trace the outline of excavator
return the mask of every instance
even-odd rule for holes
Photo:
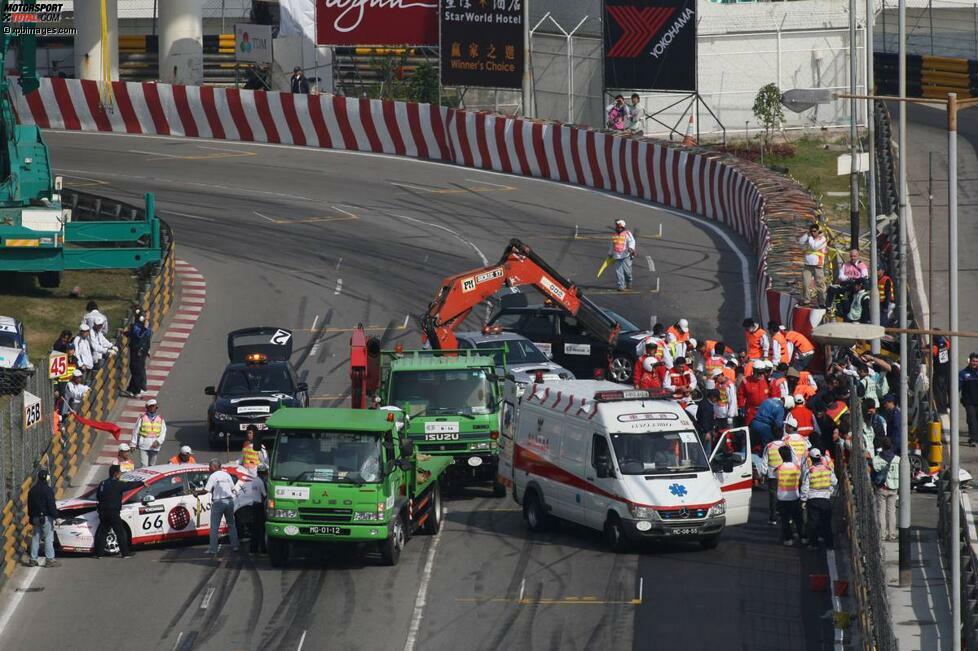
[[[496,264],[444,278],[436,296],[420,319],[423,338],[432,349],[444,355],[453,355],[458,347],[454,331],[466,318],[475,307],[488,300],[500,290],[532,285],[551,302],[576,317],[579,323],[589,334],[602,341],[615,342],[621,326],[585,296],[574,283],[552,267],[529,247],[518,239],[512,239]],[[379,340],[366,338],[363,329],[356,330],[351,339],[351,390],[355,409],[366,407],[367,396],[375,394],[381,382],[380,361],[381,354]]]
[[[42,287],[58,287],[63,270],[81,269],[138,268],[161,261],[160,222],[155,216],[152,195],[147,195],[145,210],[108,199],[76,192],[62,192],[61,179],[53,177],[49,153],[37,126],[18,125],[10,91],[11,79],[6,76],[6,58],[15,49],[17,56],[17,83],[26,96],[40,88],[36,72],[36,37],[28,32],[38,24],[29,7],[37,4],[35,0],[14,2],[0,0],[0,14],[3,18],[3,32],[0,38],[0,106],[0,272],[36,274]],[[16,3],[16,21],[11,23],[8,11]],[[23,34],[17,30],[28,28]]]

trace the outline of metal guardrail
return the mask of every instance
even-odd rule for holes
[[[875,492],[871,481],[862,432],[862,415],[861,402],[852,383],[851,388],[850,413],[852,437],[852,446],[847,455],[843,445],[837,447],[839,483],[850,544],[851,580],[852,594],[857,605],[857,620],[862,648],[868,651],[896,651],[898,647],[891,623],[889,604],[885,587],[886,581]]]
[[[950,494],[949,471],[944,471],[939,479],[937,502],[939,512],[938,533],[943,557],[948,565],[951,553],[961,553],[961,568],[962,638],[965,648],[972,649],[978,648],[978,533],[969,497],[965,492],[960,493],[961,529],[956,551],[952,544],[950,526],[951,510],[952,506]]]

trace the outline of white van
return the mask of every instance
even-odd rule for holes
[[[708,458],[690,416],[662,390],[631,390],[607,381],[569,380],[533,384],[524,388],[508,383],[504,389],[499,466],[500,482],[510,487],[531,531],[544,531],[553,518],[570,521],[604,532],[608,545],[619,552],[631,542],[654,540],[697,541],[705,548],[714,548],[724,526],[743,524],[748,520],[752,481],[749,432],[747,428],[728,429]]]

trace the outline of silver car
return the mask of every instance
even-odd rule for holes
[[[538,373],[543,373],[543,380],[575,379],[574,375],[567,369],[551,361],[548,356],[534,343],[520,334],[509,332],[502,332],[486,334],[479,332],[464,332],[455,334],[459,349],[505,349],[505,353],[500,350],[493,352],[497,375],[509,378],[520,384],[532,383]]]

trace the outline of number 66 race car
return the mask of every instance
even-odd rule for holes
[[[211,499],[210,493],[197,497],[192,493],[205,485],[210,473],[207,465],[199,464],[167,464],[142,468],[122,474],[122,480],[145,482],[145,486],[134,489],[124,495],[121,514],[131,545],[158,543],[173,540],[209,536]],[[92,552],[99,519],[95,494],[96,488],[80,498],[57,501],[58,515],[54,523],[55,543],[61,550],[71,552]],[[230,473],[240,488],[234,502],[236,514],[259,499],[258,478],[240,466],[228,465],[222,468]],[[112,554],[118,553],[119,547],[115,534],[110,529],[106,542],[106,552]],[[228,531],[226,525],[221,526],[222,535]]]

